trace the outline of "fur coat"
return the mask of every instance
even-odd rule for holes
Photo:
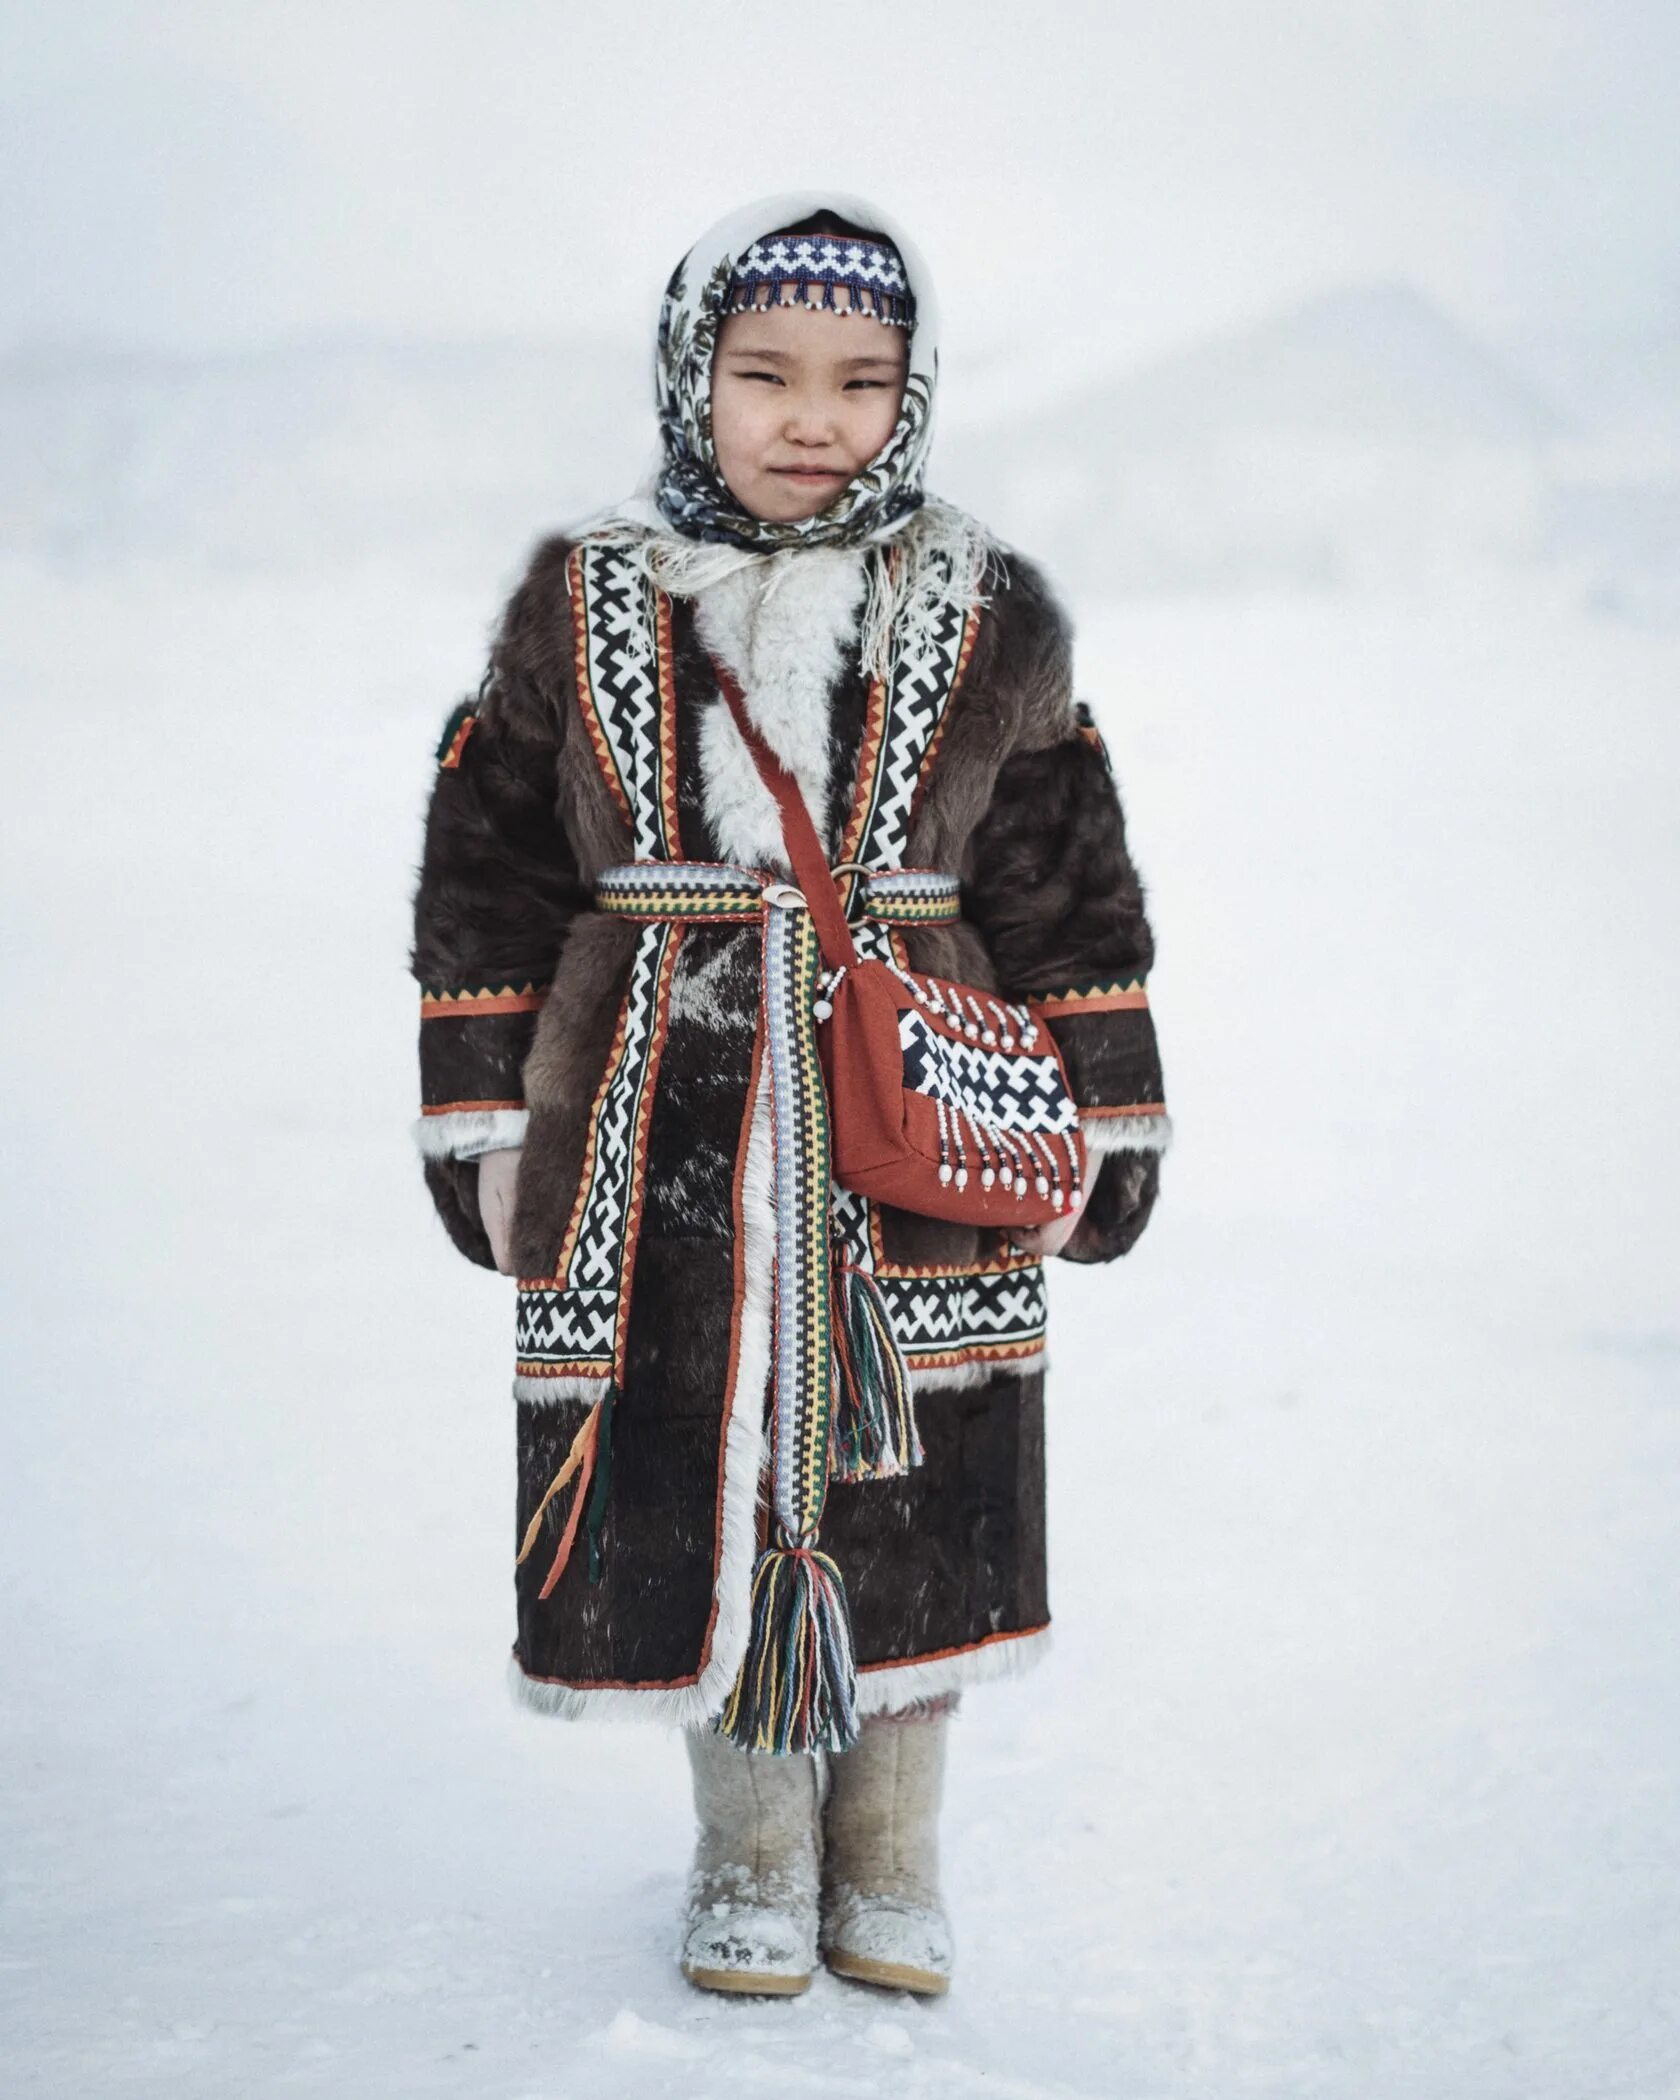
[[[591,1170],[607,1071],[620,1054],[636,926],[591,906],[596,874],[635,857],[622,801],[581,705],[591,672],[571,540],[540,545],[505,611],[482,689],[446,725],[427,818],[410,965],[422,988],[420,1150],[436,1210],[463,1255],[494,1266],[477,1207],[477,1160],[487,1148],[523,1143],[512,1242],[523,1312],[517,1378],[517,1539],[557,1528],[543,1501],[591,1404],[589,1383],[536,1342]],[[746,1645],[747,1576],[762,1533],[769,1316],[763,1274],[770,1187],[750,1141],[760,967],[755,928],[700,924],[683,927],[665,992],[657,1080],[639,1127],[637,1224],[600,1552],[543,1594],[547,1546],[516,1566],[515,1692],[547,1712],[616,1708],[695,1723],[718,1714]],[[1087,1200],[1062,1259],[1103,1263],[1128,1251],[1149,1219],[1168,1127],[1146,985],[1153,947],[1109,758],[1087,708],[1073,699],[1070,625],[1038,569],[1003,549],[985,603],[970,616],[960,677],[915,786],[903,861],[960,877],[961,917],[893,933],[907,967],[1033,999],[1064,1052],[1092,1162]],[[883,1711],[1030,1661],[1047,1642],[1043,1432],[1045,1295],[1042,1265],[995,1232],[878,1206],[869,1221],[878,1276],[910,1368],[926,1463],[902,1477],[834,1486],[821,1534],[851,1598],[860,1712]],[[865,550],[808,549],[742,570],[692,597],[660,595],[661,679],[672,720],[671,809],[685,859],[786,869],[776,810],[717,691],[708,650],[736,672],[763,735],[790,769],[836,862],[867,750],[873,691],[858,663]]]

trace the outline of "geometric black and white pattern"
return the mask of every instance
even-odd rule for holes
[[[918,783],[928,754],[953,697],[968,614],[942,591],[926,596],[916,608],[913,630],[900,638],[885,683],[885,719],[870,801],[854,858],[871,869],[890,870],[901,868]]]
[[[659,1021],[657,992],[666,956],[680,929],[668,919],[640,926],[623,1004],[623,1041],[594,1126],[590,1174],[570,1262],[554,1286],[518,1291],[516,1350],[523,1365],[562,1364],[608,1378],[617,1364],[620,1287],[627,1255],[638,1135],[644,1117]],[[628,805],[636,859],[668,859],[672,843],[666,836],[665,755],[669,745],[660,716],[669,689],[658,662],[659,636],[651,587],[615,547],[582,545],[576,561],[587,659],[580,700],[593,716]]]
[[[912,1364],[919,1355],[950,1352],[979,1344],[1024,1346],[1043,1343],[1047,1321],[1047,1295],[1043,1265],[1036,1261],[1007,1271],[916,1276],[877,1271],[875,1281],[884,1297],[895,1336]]]
[[[984,1126],[1012,1131],[1055,1134],[1076,1129],[1079,1116],[1054,1053],[1007,1052],[960,1040],[933,1027],[921,1012],[911,1007],[898,1015],[906,1088],[961,1109]]]
[[[578,551],[578,571],[586,646],[588,691],[582,696],[598,721],[630,813],[634,859],[670,859],[676,844],[666,836],[667,783],[662,779],[667,745],[661,734],[660,713],[662,698],[654,588],[616,546],[585,543]]]
[[[639,927],[624,1004],[624,1042],[610,1078],[594,1128],[593,1152],[578,1236],[563,1277],[555,1287],[520,1290],[516,1321],[517,1353],[522,1362],[587,1364],[605,1378],[616,1362],[617,1315],[633,1187],[636,1140],[644,1108],[654,1045],[658,986],[667,951],[680,932],[676,922],[651,921]]]

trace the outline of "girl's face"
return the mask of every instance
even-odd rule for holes
[[[711,389],[713,443],[722,477],[741,506],[761,519],[791,523],[821,512],[886,443],[897,422],[908,366],[906,330],[877,321],[866,312],[846,314],[792,304],[732,314],[723,323],[714,355]]]

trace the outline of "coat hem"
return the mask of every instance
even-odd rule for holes
[[[899,1712],[941,1693],[1024,1673],[1044,1658],[1052,1643],[1049,1623],[1039,1627],[989,1636],[977,1643],[921,1657],[860,1666],[857,1687],[857,1711],[862,1716]],[[527,1675],[515,1649],[506,1667],[510,1693],[516,1703],[543,1716],[572,1719],[637,1720],[686,1726],[710,1725],[720,1711],[727,1688],[717,1694],[706,1687],[705,1676],[667,1685],[574,1684]]]
[[[896,1711],[941,1693],[1022,1673],[1044,1658],[1052,1643],[1049,1623],[1039,1627],[989,1636],[977,1643],[922,1657],[860,1666],[858,1675],[857,1710],[862,1716]]]

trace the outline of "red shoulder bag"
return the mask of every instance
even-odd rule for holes
[[[752,722],[739,681],[714,659],[718,683],[752,758],[778,806],[788,857],[813,922],[826,973],[815,1009],[830,1113],[833,1174],[842,1187],[915,1213],[994,1228],[1044,1223],[1082,1203],[1086,1180],[1086,1151],[1065,1067],[1051,1030],[1026,1003],[1006,1002],[994,991],[933,978],[857,952],[839,890],[797,784]]]

